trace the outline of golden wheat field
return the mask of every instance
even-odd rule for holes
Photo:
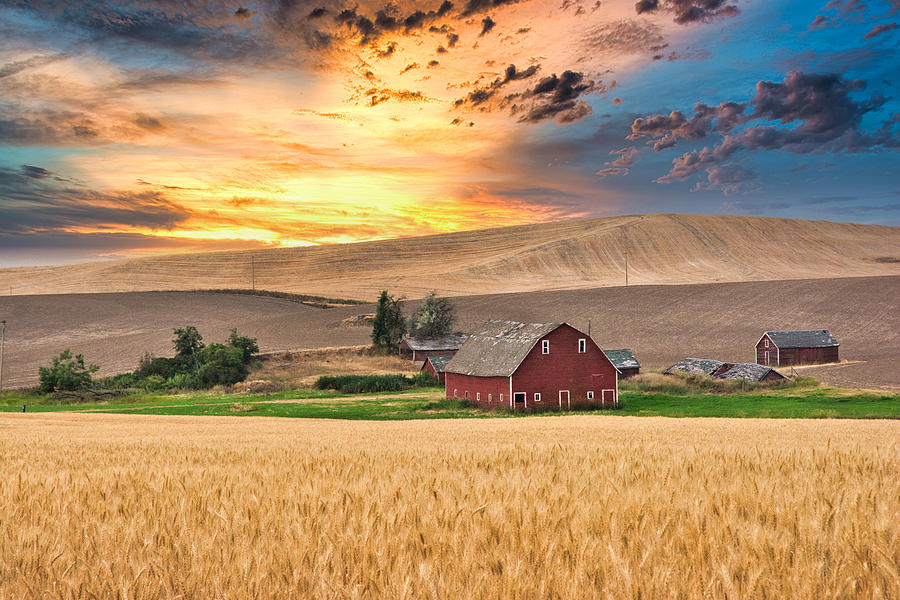
[[[702,420],[579,416],[458,421],[352,422],[250,418],[155,417],[118,415],[0,415],[0,598],[900,598],[900,423],[893,421]]]

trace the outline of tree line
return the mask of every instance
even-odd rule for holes
[[[175,357],[157,357],[145,352],[136,371],[120,374],[95,382],[92,375],[101,368],[94,364],[86,364],[82,354],[73,355],[69,348],[53,359],[51,366],[39,368],[39,391],[44,394],[65,391],[77,392],[90,389],[96,385],[108,389],[120,389],[137,388],[147,391],[156,391],[180,389],[206,389],[219,385],[230,385],[242,381],[247,377],[254,355],[259,352],[258,339],[240,335],[234,328],[225,343],[212,343],[207,346],[195,325],[173,329]]]

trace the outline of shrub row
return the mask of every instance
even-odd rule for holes
[[[419,387],[430,387],[438,385],[438,381],[428,373],[421,372],[413,376],[409,376],[402,374],[372,375],[355,375],[321,376],[316,382],[315,387],[320,390],[329,389],[337,390],[343,393],[368,393],[392,391],[399,391]]]

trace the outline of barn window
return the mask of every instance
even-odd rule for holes
[[[594,392],[592,391],[588,391],[587,394],[587,398],[588,400],[592,400],[594,397]]]
[[[456,388],[454,388],[453,395],[454,398],[457,398],[458,396],[458,389]]]
[[[476,400],[479,401],[481,400],[480,392],[477,392],[476,395]]]
[[[502,404],[503,400],[503,394],[500,394],[499,399],[499,400]]]
[[[492,395],[490,392],[488,396],[488,401],[489,403],[492,402]]]
[[[769,340],[767,337],[764,342],[764,345],[767,349],[769,346]]]
[[[549,340],[543,340],[542,343],[542,354],[549,354]]]
[[[518,392],[514,393],[514,402],[517,403],[525,403],[526,401],[526,393],[521,392]]]
[[[585,353],[586,351],[586,339],[579,339],[578,342],[578,352],[581,353]]]
[[[469,398],[469,392],[467,391],[465,391],[465,399],[468,400]]]
[[[536,402],[540,402],[541,400],[541,394],[539,393],[534,393],[534,401]]]

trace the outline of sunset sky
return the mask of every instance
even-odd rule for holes
[[[657,212],[743,214],[899,225],[900,213],[900,0],[743,1],[739,0],[464,0],[396,3],[270,0],[226,3],[186,0],[157,2],[0,2],[0,267],[51,264],[169,252],[317,244],[413,235],[578,217]]]

